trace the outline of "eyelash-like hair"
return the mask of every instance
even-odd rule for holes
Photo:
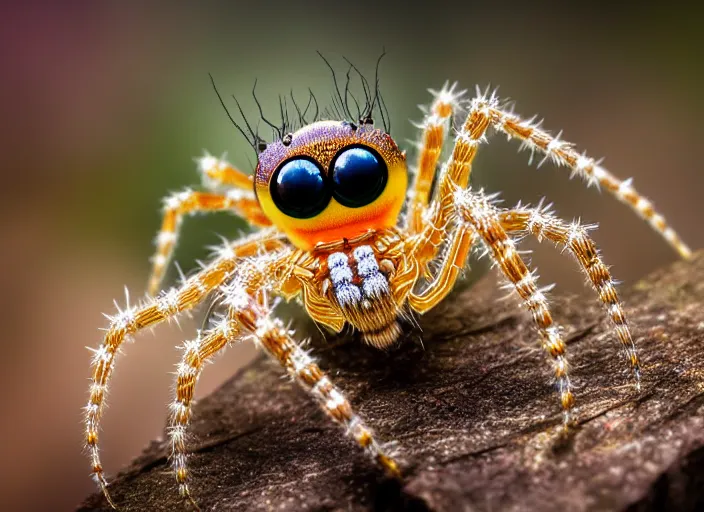
[[[333,119],[347,121],[351,123],[369,124],[373,122],[373,116],[376,112],[381,120],[385,132],[390,134],[391,124],[388,110],[380,90],[379,77],[379,65],[386,53],[384,50],[377,60],[373,86],[355,65],[350,60],[342,56],[348,65],[343,88],[339,82],[335,70],[328,60],[319,51],[318,54],[330,71],[334,87],[330,105],[320,110],[317,98],[309,87],[305,108],[296,99],[292,89],[288,95],[279,95],[279,113],[280,119],[277,123],[265,117],[261,103],[256,95],[256,79],[252,89],[252,96],[259,111],[260,121],[266,124],[272,131],[272,141],[280,141],[285,139],[287,135],[308,124],[325,119]],[[232,95],[243,124],[238,123],[231,114],[217,88],[213,76],[209,75],[214,90],[222,106],[231,122],[253,148],[257,155],[266,148],[267,143],[259,134],[259,121],[253,129],[236,97]],[[364,99],[360,102],[351,89],[355,76],[361,87]]]

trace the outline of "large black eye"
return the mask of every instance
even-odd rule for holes
[[[281,212],[291,217],[303,219],[314,217],[325,209],[331,198],[331,193],[323,172],[319,165],[313,161],[305,158],[295,158],[285,163],[277,169],[272,177],[270,188],[272,199]]]
[[[369,148],[355,146],[344,150],[337,155],[332,164],[331,171],[333,186],[333,195],[338,202],[345,206],[353,208],[361,207],[370,203],[380,196],[384,189],[388,178],[388,170],[383,158],[375,151]]]

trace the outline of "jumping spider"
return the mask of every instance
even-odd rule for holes
[[[276,130],[277,139],[266,145],[245,121],[247,132],[235,123],[259,154],[254,177],[241,172],[226,161],[206,155],[198,160],[205,191],[186,190],[166,198],[149,287],[150,298],[115,314],[93,359],[90,395],[85,411],[85,438],[95,478],[112,506],[98,450],[98,430],[107,386],[118,350],[127,338],[187,311],[215,295],[226,311],[192,341],[185,342],[177,376],[169,433],[173,450],[171,459],[181,495],[191,500],[185,438],[196,384],[206,361],[237,339],[250,338],[284,367],[301,384],[335,422],[391,475],[400,475],[399,467],[345,398],[280,320],[271,315],[267,295],[300,300],[313,320],[339,333],[347,322],[359,331],[365,343],[383,349],[395,343],[402,331],[396,318],[409,312],[423,314],[435,306],[450,292],[474,245],[481,244],[533,316],[541,344],[551,360],[566,425],[573,403],[564,343],[543,291],[514,245],[515,237],[530,235],[551,241],[573,254],[604,305],[638,384],[640,362],[610,273],[588,233],[592,226],[564,222],[543,206],[500,209],[492,197],[468,186],[472,161],[492,128],[593,184],[606,189],[651,224],[684,259],[690,257],[690,251],[650,202],[635,191],[630,180],[620,181],[591,158],[574,150],[572,145],[506,110],[495,94],[479,91],[470,101],[453,85],[432,92],[434,99],[423,120],[421,140],[410,189],[406,156],[389,134],[383,100],[361,75],[366,101],[363,109],[354,97],[358,115],[352,116],[347,86],[342,94],[335,80],[337,120],[332,112],[315,115],[312,121],[296,105],[300,126],[293,132],[262,119]],[[203,269],[176,287],[157,293],[177,240],[182,218],[189,213],[227,211],[240,216],[261,230],[242,239],[226,243]],[[437,165],[453,116],[463,113],[465,122],[455,130],[453,152],[442,165]],[[372,115],[376,108],[384,123],[384,130],[374,126]]]

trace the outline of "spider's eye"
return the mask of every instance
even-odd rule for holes
[[[272,177],[270,188],[272,199],[281,212],[291,217],[302,219],[314,217],[325,209],[332,197],[327,182],[319,165],[313,161],[305,158],[295,158],[285,163],[277,169]]]
[[[388,169],[382,157],[374,151],[365,147],[354,147],[346,149],[339,153],[332,163],[331,172],[333,191],[333,195],[338,202],[345,206],[353,208],[361,207],[370,203],[380,196],[386,185],[388,178]]]

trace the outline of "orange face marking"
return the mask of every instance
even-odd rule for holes
[[[407,183],[407,171],[405,155],[390,136],[381,130],[365,125],[357,127],[349,123],[336,121],[319,121],[311,124],[293,133],[287,145],[280,141],[271,144],[259,156],[255,177],[255,190],[262,209],[269,219],[286,234],[293,244],[304,250],[310,250],[317,244],[354,237],[371,229],[385,229],[395,225],[405,198]],[[301,218],[282,207],[282,201],[277,196],[277,172],[282,174],[284,165],[299,159],[306,160],[304,178],[320,188],[320,192],[316,190],[308,201],[317,201],[316,194],[331,194],[329,202],[321,201],[320,211]],[[355,176],[356,168],[348,167],[347,181],[341,184],[333,175],[332,167],[337,166],[345,151],[353,148],[358,148],[358,155],[367,156],[366,163],[373,162],[386,173],[383,184],[360,171],[359,177]],[[353,187],[357,194],[365,195],[365,187],[379,187],[376,197],[370,196],[368,201],[360,201],[361,206],[345,204],[345,187]],[[360,164],[364,168],[363,157]]]

